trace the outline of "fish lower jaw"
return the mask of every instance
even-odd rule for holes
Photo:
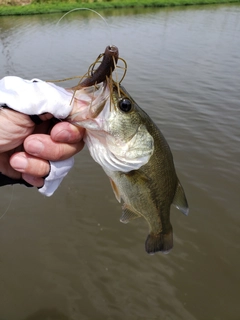
[[[84,119],[86,120],[76,121],[70,121],[72,124],[78,127],[81,127],[86,129],[87,130],[98,131],[100,130],[98,122],[93,119]]]

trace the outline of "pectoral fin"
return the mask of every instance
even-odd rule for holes
[[[110,181],[113,191],[118,202],[121,202],[121,195],[117,186],[114,181],[110,178]]]
[[[121,222],[126,224],[132,220],[136,219],[140,217],[141,217],[140,213],[137,212],[132,208],[126,204],[124,204],[122,209],[123,209],[122,215],[120,219],[120,223]]]
[[[172,204],[183,213],[186,215],[188,215],[189,210],[188,205],[183,188],[179,181],[178,182],[178,183],[175,194]]]

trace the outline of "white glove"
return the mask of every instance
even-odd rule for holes
[[[9,76],[0,80],[0,105],[6,105],[10,108],[16,111],[29,115],[40,115],[47,112],[52,114],[56,118],[60,119],[64,119],[68,116],[72,109],[71,102],[72,94],[67,91],[63,88],[57,86],[52,83],[45,82],[41,80],[36,79],[30,80],[25,80],[18,77],[13,76]]]
[[[38,79],[26,80],[13,76],[9,76],[0,80],[0,106],[6,106],[16,111],[29,115],[40,115],[44,113],[51,113],[55,118],[64,119],[69,115],[72,109],[71,101],[72,99],[72,94],[63,88],[57,86],[52,83],[48,83]],[[50,172],[44,183],[43,187],[38,190],[46,196],[51,196],[58,187],[62,180],[73,166],[74,162],[73,157],[66,160],[54,162],[50,161]]]

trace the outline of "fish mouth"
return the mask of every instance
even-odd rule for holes
[[[92,86],[79,89],[79,90],[75,91],[73,104],[73,108],[71,113],[66,120],[77,126],[81,126],[85,127],[86,123],[85,122],[90,120],[94,121],[103,110],[107,101],[109,100],[110,94],[110,90],[107,80],[97,85]]]
[[[66,120],[71,123],[77,126],[81,126],[87,129],[92,129],[94,128],[93,124],[94,122],[99,124],[104,121],[103,119],[107,120],[112,112],[116,112],[118,109],[118,104],[121,99],[126,96],[123,88],[120,84],[116,82],[110,77],[105,79],[104,81],[96,85],[79,89],[80,90],[75,91],[74,95],[73,108],[71,113]],[[99,126],[95,128],[99,131]]]
[[[92,119],[92,120],[96,119],[103,110],[106,105],[110,105],[110,110],[111,112],[112,105],[111,101],[116,94],[117,83],[113,80],[112,75],[113,72],[116,67],[119,57],[119,52],[117,47],[113,45],[106,47],[105,52],[99,56],[95,62],[89,67],[88,74],[87,78],[82,81],[76,86],[69,89],[73,94],[73,110],[71,114],[66,120],[78,126],[83,125],[83,121]],[[95,65],[101,60],[100,64],[95,71]],[[109,100],[109,104],[107,103]]]

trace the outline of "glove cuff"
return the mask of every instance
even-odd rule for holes
[[[70,170],[74,164],[74,158],[72,157],[62,161],[56,161],[54,162],[50,161],[50,172],[48,176],[45,179],[44,185],[39,190],[40,193],[47,196],[51,196],[55,191],[58,187],[63,179],[67,174]]]

